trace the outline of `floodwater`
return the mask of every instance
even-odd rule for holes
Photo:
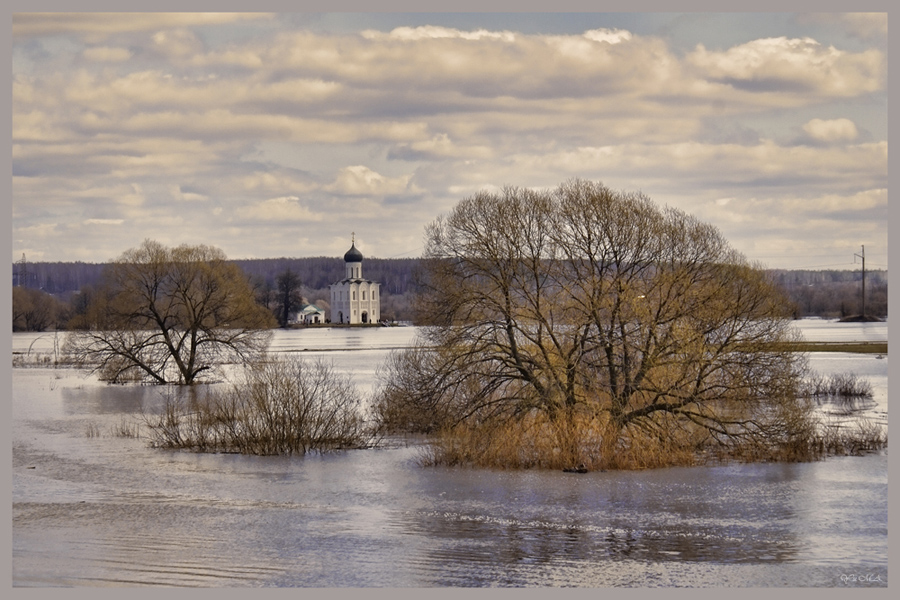
[[[116,434],[140,416],[161,406],[163,389],[155,386],[109,386],[71,369],[17,368],[12,370],[12,546],[12,585],[19,587],[98,586],[301,587],[567,586],[582,587],[887,587],[888,454],[833,458],[816,463],[739,465],[578,474],[556,472],[420,467],[417,460],[421,448],[414,445],[300,457],[251,457],[151,449],[145,440]],[[363,393],[372,389],[377,368],[390,350],[410,343],[416,328],[332,329],[276,331],[271,350],[332,359],[337,370],[351,374]],[[871,380],[876,396],[868,412],[886,425],[888,359],[866,355],[812,355],[811,366],[822,373],[857,371]],[[53,334],[13,334],[13,352],[53,352]],[[873,334],[867,324],[856,324],[857,334],[840,329],[841,340]]]

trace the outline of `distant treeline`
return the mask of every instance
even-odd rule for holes
[[[775,281],[784,291],[792,304],[795,317],[813,316],[828,317],[844,317],[862,313],[862,271],[832,270],[770,270],[769,272]],[[888,270],[867,270],[865,278],[865,314],[878,317],[886,317],[888,313]]]
[[[67,262],[44,262],[24,263],[20,261],[13,264],[12,273],[12,285],[38,289],[53,295],[63,295],[78,291],[85,286],[95,286],[100,281],[105,264],[101,263]],[[233,260],[253,279],[273,285],[277,276],[289,269],[300,277],[304,287],[312,290],[323,289],[344,277],[344,263],[341,258],[329,257],[308,257],[304,258],[281,258]],[[412,286],[412,271],[420,259],[390,259],[364,258],[363,277],[382,283],[382,291],[393,294],[403,294]]]
[[[79,310],[79,296],[89,292],[100,283],[105,265],[101,263],[69,262],[42,262],[28,263],[20,261],[12,264],[12,284],[14,288],[13,330],[65,328],[68,316]],[[840,317],[858,314],[862,311],[861,298],[861,272],[841,270],[770,270],[773,279],[786,293],[794,316]],[[258,290],[274,289],[277,276],[289,270],[298,275],[302,283],[302,292],[308,301],[327,309],[329,300],[328,286],[344,277],[344,263],[340,257],[308,257],[235,260]],[[393,320],[414,320],[411,300],[414,292],[415,270],[421,259],[395,259],[365,258],[363,266],[363,277],[382,283],[382,317]],[[881,317],[887,316],[887,288],[888,272],[883,270],[866,271],[866,314]]]
[[[304,290],[327,289],[329,285],[346,277],[343,259],[332,257],[310,257],[304,258],[249,259],[234,260],[251,278],[273,284],[277,276],[289,269],[300,277]],[[363,277],[381,283],[381,293],[401,295],[410,290],[413,283],[412,278],[413,270],[420,260],[411,258],[401,259],[389,259],[365,258],[363,262]]]

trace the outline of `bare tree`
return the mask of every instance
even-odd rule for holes
[[[276,292],[271,282],[263,277],[255,274],[248,274],[248,281],[256,299],[257,303],[269,310],[274,312]]]
[[[242,271],[227,260],[222,250],[204,245],[169,248],[147,239],[141,246],[127,251],[106,269],[104,286],[94,294],[87,311],[81,318],[82,330],[69,334],[65,348],[79,361],[96,369],[105,380],[116,381],[135,379],[164,383],[191,384],[217,364],[230,361],[250,361],[265,350],[274,321],[270,313],[256,303],[251,289]]]
[[[778,345],[794,336],[786,315],[788,305],[761,269],[748,263],[714,228],[676,209],[661,209],[642,195],[616,192],[596,183],[574,180],[548,192],[511,188],[495,193],[479,193],[460,202],[450,214],[435,221],[427,230],[424,291],[418,308],[432,326],[425,328],[423,345],[435,349],[427,360],[422,347],[407,359],[396,358],[387,368],[379,405],[385,415],[402,403],[451,418],[454,423],[516,418],[539,411],[554,423],[574,422],[576,415],[590,415],[602,426],[607,452],[633,433],[665,439],[688,431],[692,442],[772,441],[779,406],[794,407],[804,361]]]
[[[50,328],[58,328],[60,320],[64,320],[67,307],[54,297],[40,290],[15,286],[12,290],[12,331],[43,331]]]
[[[289,268],[276,277],[276,309],[278,322],[281,327],[286,327],[288,322],[290,313],[295,311],[301,308],[303,304],[303,298],[301,292],[301,282],[300,277]]]

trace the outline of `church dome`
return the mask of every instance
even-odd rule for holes
[[[356,262],[362,262],[363,256],[361,252],[355,247],[355,243],[353,243],[350,249],[345,253],[344,258],[345,263]]]

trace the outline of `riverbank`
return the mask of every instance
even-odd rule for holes
[[[854,353],[888,355],[888,342],[845,342],[803,341],[784,344],[788,350],[796,352],[833,352]]]

